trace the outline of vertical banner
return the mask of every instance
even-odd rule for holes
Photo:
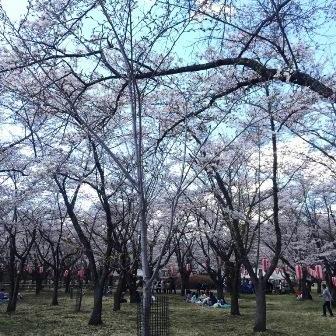
[[[335,288],[336,286],[336,277],[335,276],[330,279],[332,279],[332,283]]]
[[[296,278],[297,280],[301,280],[303,278],[303,274],[302,267],[301,265],[296,265],[295,268]]]
[[[324,278],[323,270],[321,265],[316,265],[315,267],[315,271],[317,279],[321,280],[325,279]]]
[[[84,268],[82,268],[77,272],[79,273],[77,273],[80,280],[83,280],[85,275],[85,271]]]
[[[264,273],[268,270],[270,266],[270,262],[268,258],[262,258],[261,261],[262,270]]]

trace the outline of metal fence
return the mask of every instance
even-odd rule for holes
[[[151,304],[150,317],[150,331],[149,336],[170,336],[169,309],[169,302],[168,297],[164,296],[156,296],[155,301]],[[137,314],[137,335],[142,336],[142,324],[141,319],[143,312],[142,300],[138,303]]]

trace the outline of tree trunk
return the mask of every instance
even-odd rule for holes
[[[130,303],[137,303],[138,299],[137,292],[136,277],[135,277],[131,275],[129,278],[128,286],[129,286],[130,299]]]
[[[238,316],[240,315],[239,304],[239,300],[238,302],[239,296],[239,294],[237,290],[231,290],[230,294],[231,304],[230,314],[234,316]]]
[[[303,300],[311,299],[310,291],[310,287],[308,283],[307,282],[307,272],[304,268],[303,270],[303,277],[301,281],[302,299]]]
[[[70,292],[70,288],[71,278],[69,274],[65,279],[64,281],[65,283],[65,294],[69,294]]]
[[[20,275],[18,273],[15,279],[14,288],[10,295],[9,300],[7,307],[7,313],[14,313],[16,310],[17,300],[19,291]]]
[[[238,302],[239,297],[240,283],[240,268],[241,264],[238,262],[225,261],[225,272],[226,276],[227,288],[230,293],[231,306],[230,313],[231,315],[235,316],[240,315],[239,304],[239,300]]]
[[[218,283],[216,284],[217,294],[217,299],[219,300],[224,299],[224,294],[223,285],[222,283]]]
[[[266,287],[265,283],[263,279],[258,279],[258,280],[255,286],[256,294],[256,311],[254,328],[254,332],[262,332],[266,331]]]
[[[36,295],[39,295],[41,291],[43,286],[42,287],[42,282],[43,280],[41,274],[38,273],[36,276],[36,289],[35,291]]]
[[[53,290],[53,295],[51,305],[54,306],[58,305],[58,291],[59,283],[58,274],[56,274],[54,279]]]
[[[14,295],[15,285],[16,268],[15,267],[15,255],[14,250],[12,247],[12,245],[10,245],[10,249],[9,268],[9,282],[10,286],[9,291],[9,298],[10,298]],[[8,307],[7,310],[8,312]]]
[[[123,272],[121,272],[119,276],[119,277],[115,293],[114,294],[114,298],[113,311],[119,311],[121,308],[121,301],[122,293],[124,278]]]
[[[294,294],[295,292],[294,286],[292,280],[291,282],[290,275],[286,272],[284,272],[285,278],[288,285],[290,289],[290,293]]]
[[[102,283],[98,281],[95,285],[94,290],[94,305],[90,318],[88,325],[101,325],[102,323],[102,317],[101,319],[102,311],[102,301],[104,285],[104,280]]]
[[[317,281],[317,294],[321,294],[322,290],[321,285],[321,281]]]
[[[188,273],[182,272],[181,277],[181,296],[185,296],[186,295],[186,291],[189,289],[190,289],[189,279],[190,275]]]
[[[232,290],[230,291],[231,307],[230,314],[234,316],[239,316],[240,314],[239,303],[238,298],[239,300],[240,280],[240,263],[236,262],[233,266],[232,271],[230,289]]]
[[[151,291],[150,287],[145,287],[143,291],[142,311],[142,321],[141,319],[142,327],[142,332],[141,336],[150,336],[151,334],[150,327],[150,321],[151,301]]]

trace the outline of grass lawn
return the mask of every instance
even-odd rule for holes
[[[120,312],[112,312],[112,299],[108,298],[104,302],[103,326],[99,327],[87,326],[92,300],[90,296],[84,296],[82,313],[74,313],[74,300],[61,295],[59,307],[50,307],[50,294],[46,293],[37,298],[33,294],[25,294],[24,302],[19,302],[16,315],[8,316],[5,312],[6,305],[0,305],[0,336],[14,336],[25,335],[29,336],[62,335],[110,335],[117,336],[136,335],[136,306],[129,304],[124,304]],[[187,304],[178,296],[171,295],[170,299],[171,323],[171,335],[182,336],[253,335],[252,331],[254,312],[254,296],[243,296],[241,303],[241,317],[231,317],[228,311],[223,309],[214,309],[196,306],[192,304]],[[336,336],[336,318],[325,318],[321,316],[321,303],[319,298],[315,297],[313,302],[299,302],[292,296],[279,296],[275,295],[267,297],[268,305],[268,331],[262,335],[317,336]]]

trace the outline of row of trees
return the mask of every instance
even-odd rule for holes
[[[34,254],[54,270],[55,297],[67,256],[75,263],[84,258],[89,267],[94,289],[94,305],[89,324],[101,324],[103,288],[111,271],[118,269],[129,284],[134,283],[135,271],[140,265],[143,275],[143,335],[148,336],[151,288],[159,270],[175,256],[185,288],[190,272],[185,266],[204,257],[205,263],[201,263],[219,287],[225,275],[231,291],[232,313],[239,314],[237,294],[241,264],[247,270],[256,289],[256,331],[266,331],[266,283],[280,261],[291,266],[298,262],[313,264],[321,260],[327,265],[329,277],[334,273],[335,125],[335,102],[333,65],[325,46],[333,40],[321,42],[320,34],[326,34],[329,20],[334,16],[333,3],[328,1],[310,4],[292,0],[257,1],[119,1],[87,0],[53,1],[40,0],[30,2],[20,21],[13,21],[1,7],[1,98],[2,114],[1,163],[2,258],[11,270],[11,297],[15,297],[22,270]],[[272,260],[269,270],[263,276],[258,270],[259,260],[266,255]]]

